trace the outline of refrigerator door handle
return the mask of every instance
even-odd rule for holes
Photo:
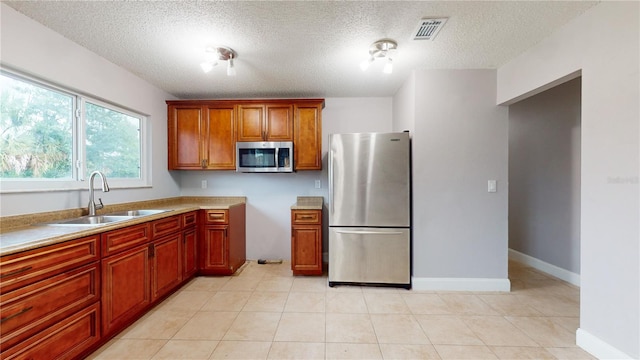
[[[392,231],[387,232],[381,231],[355,231],[339,230],[334,231],[337,233],[344,234],[348,234],[369,235],[400,235],[404,234],[402,232]]]
[[[328,183],[329,191],[329,202],[331,207],[330,212],[332,216],[334,212],[333,188],[334,184],[333,173],[333,163],[334,151],[330,149],[329,154],[329,185]]]

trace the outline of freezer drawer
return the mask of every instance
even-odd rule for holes
[[[383,285],[391,285],[410,288],[410,230],[406,228],[363,228],[329,227],[329,287],[341,283]]]

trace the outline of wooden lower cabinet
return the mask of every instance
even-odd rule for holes
[[[291,210],[292,223],[291,236],[291,268],[294,275],[322,275],[323,271],[322,256],[322,210]]]
[[[193,277],[197,272],[198,268],[197,255],[198,241],[197,230],[194,226],[194,228],[184,231],[182,240],[183,244],[183,280]]]
[[[222,210],[201,210],[134,225],[54,245],[0,257],[0,312],[1,318],[0,359],[82,359],[144,314],[155,303],[159,302],[199,272],[206,274],[233,274],[246,260],[245,229],[245,204]],[[206,219],[207,226],[200,226],[198,218]]]
[[[35,360],[44,359],[77,359],[89,349],[96,345],[100,339],[100,302],[91,305],[82,310],[72,314],[53,324],[49,327],[6,351],[1,354],[1,358],[6,360],[13,359],[31,359]]]
[[[229,246],[228,232],[228,228],[227,224],[222,226],[206,226],[204,229],[202,254],[204,255],[202,261],[202,268],[210,273],[214,272],[217,274],[225,274],[231,271],[229,268],[228,252],[227,250]]]
[[[222,210],[202,210],[201,233],[202,237],[199,258],[200,256],[200,266],[199,273],[205,275],[230,275],[236,272],[246,261],[245,203]]]
[[[177,233],[167,236],[159,240],[154,241],[151,248],[152,254],[151,253],[152,260],[151,264],[152,268],[151,272],[152,278],[152,296],[151,301],[154,301],[173,290],[181,283],[183,275],[182,258],[182,234]]]
[[[75,270],[60,274],[33,284],[26,286],[14,291],[0,295],[0,310],[2,322],[0,328],[2,332],[2,351],[45,329],[82,308],[99,300],[100,289],[99,270],[97,264],[92,264]]]
[[[0,260],[0,270],[2,274],[0,278],[0,318],[0,359],[61,359],[76,358],[100,341],[100,295],[99,236],[90,236],[20,253],[4,256]]]
[[[119,331],[124,326],[128,325],[132,319],[136,318],[151,302],[150,255],[150,246],[145,244],[102,260],[102,325],[103,335],[107,335],[114,331]]]
[[[89,263],[99,261],[100,253],[100,235],[91,236],[65,242],[41,248],[4,256],[0,260],[0,293],[5,293],[48,277]]]

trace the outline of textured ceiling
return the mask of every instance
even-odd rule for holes
[[[500,1],[496,2],[424,1],[300,1],[2,1],[13,8],[179,98],[302,97],[360,97],[393,95],[414,69],[496,68],[523,52],[549,35],[556,29],[597,3],[582,1]],[[397,40],[393,74],[385,75],[381,72],[382,62],[373,64],[365,73],[358,66],[367,56],[370,43],[383,38]],[[236,61],[237,77],[227,77],[223,62],[205,75],[199,65],[204,59],[204,48],[210,45],[224,45],[233,48],[239,54]],[[422,17],[450,17],[434,41],[412,40],[412,35]]]

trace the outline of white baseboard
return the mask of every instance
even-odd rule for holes
[[[509,248],[509,258],[529,266],[577,286],[580,286],[580,275],[554,265],[517,251]]]
[[[489,278],[422,278],[412,277],[412,290],[419,290],[442,291],[489,291],[510,292],[510,283],[509,279]]]
[[[632,357],[621,351],[584,330],[579,327],[576,332],[576,343],[577,345],[597,358],[603,360],[632,359]]]

